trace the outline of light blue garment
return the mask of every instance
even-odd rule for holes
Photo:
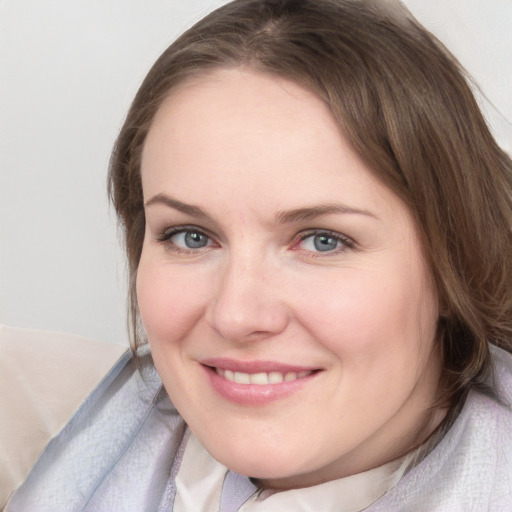
[[[453,426],[433,451],[401,480],[398,485],[370,507],[367,512],[485,512],[512,512],[512,355],[495,347],[491,347],[494,361],[494,388],[497,399],[486,396],[474,390],[470,392],[462,411]]]
[[[84,404],[57,438],[51,441],[22,486],[16,491],[6,508],[6,512],[68,512],[171,511],[174,497],[174,478],[178,470],[185,443],[186,426],[168,398],[154,369],[150,355],[146,353],[140,359],[140,373],[130,355],[121,360]],[[401,479],[398,485],[366,510],[373,512],[483,512],[512,512],[512,356],[498,349],[492,349],[495,365],[495,387],[500,401],[471,390],[459,416],[440,444],[420,463]],[[243,477],[226,478],[221,501],[231,511],[234,503],[243,501],[240,491],[252,492],[250,485],[243,485]],[[296,497],[300,504],[300,489]]]
[[[29,512],[72,512],[76,511],[105,512],[132,511],[149,512],[170,509],[173,498],[173,467],[186,427],[184,422],[170,402],[154,368],[148,352],[139,359],[140,371],[130,353],[123,357],[78,411],[59,435],[51,441],[23,484],[11,498],[5,510]]]

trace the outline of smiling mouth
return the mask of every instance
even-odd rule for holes
[[[206,372],[212,387],[221,397],[231,402],[244,407],[263,406],[277,400],[284,399],[289,396],[299,392],[321,372],[323,368],[306,367],[299,365],[292,365],[274,361],[243,361],[226,358],[213,358],[201,361],[201,365]]]
[[[286,372],[286,373],[275,371],[270,372],[248,373],[223,369],[216,367],[212,368],[218,375],[227,380],[239,384],[251,384],[260,385],[279,384],[285,382],[291,382],[312,375],[316,371]]]

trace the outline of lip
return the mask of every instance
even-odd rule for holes
[[[292,372],[299,373],[305,371],[314,371],[319,369],[318,367],[304,366],[263,360],[247,361],[235,360],[227,358],[211,358],[200,361],[202,365],[218,368],[225,370],[237,371],[247,373],[274,372],[272,371],[284,373]]]
[[[255,406],[261,406],[289,396],[298,392],[318,375],[320,369],[306,366],[285,364],[272,361],[240,361],[222,358],[215,358],[199,361],[213,389],[223,398],[238,405]],[[291,372],[298,373],[308,371],[313,371],[310,375],[291,381],[284,381],[280,383],[264,385],[256,384],[241,384],[230,381],[222,377],[216,372],[216,368],[247,373],[261,373],[280,372],[284,374]]]

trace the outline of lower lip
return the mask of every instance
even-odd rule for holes
[[[217,374],[214,368],[202,365],[203,368],[207,375],[212,386],[217,393],[225,399],[236,404],[252,406],[263,405],[281,399],[285,398],[299,391],[317,375],[317,371],[307,376],[291,381],[273,384],[264,385],[252,384],[240,384],[226,379]]]

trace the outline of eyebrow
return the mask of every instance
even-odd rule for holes
[[[358,209],[335,203],[331,203],[295,209],[285,211],[281,211],[276,214],[276,221],[279,223],[289,223],[312,220],[312,219],[333,214],[356,214],[371,217],[377,219],[376,215],[367,210]]]
[[[197,217],[203,218],[207,218],[209,216],[202,209],[194,205],[187,204],[173,198],[172,198],[165,194],[157,194],[145,203],[145,206],[148,207],[155,204],[161,204],[169,207],[186,214]]]
[[[353,208],[348,206],[336,203],[330,203],[288,210],[278,211],[275,216],[275,222],[283,224],[305,221],[332,214],[356,214],[378,219],[373,213],[367,210]],[[146,207],[157,204],[161,204],[186,214],[200,218],[209,218],[209,215],[203,210],[200,207],[182,202],[162,193],[156,195],[145,203]]]

